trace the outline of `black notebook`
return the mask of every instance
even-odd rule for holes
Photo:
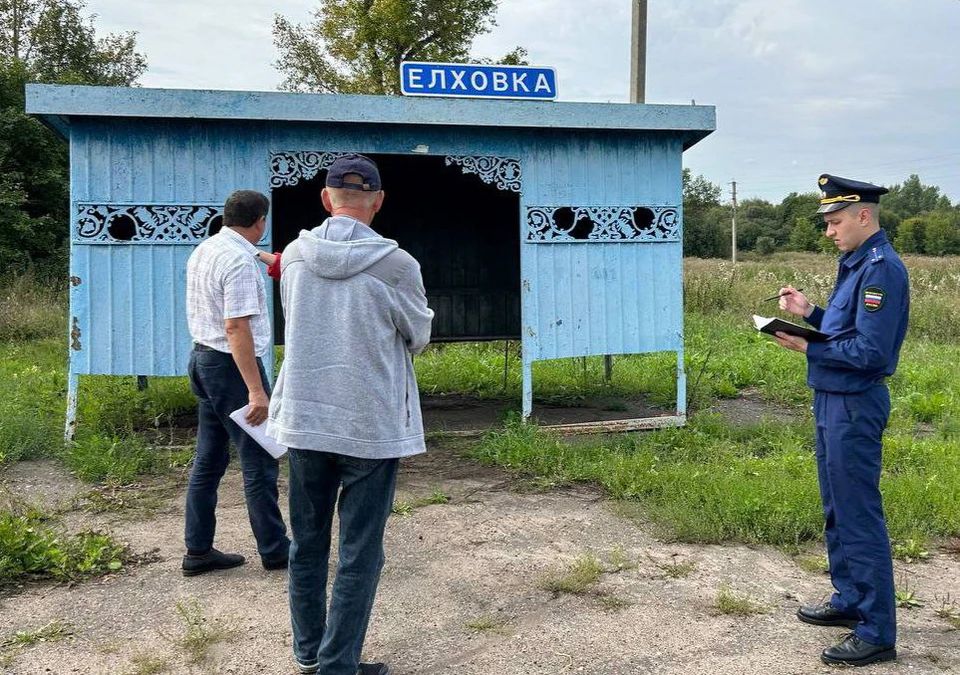
[[[810,342],[821,342],[826,340],[830,337],[822,332],[777,318],[763,317],[756,315],[752,315],[756,328],[761,332],[773,335],[777,332],[782,332],[791,335],[803,338]]]

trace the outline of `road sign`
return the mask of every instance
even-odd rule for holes
[[[552,100],[557,96],[556,74],[554,68],[544,67],[416,62],[403,62],[400,69],[402,94],[410,96],[428,96]]]

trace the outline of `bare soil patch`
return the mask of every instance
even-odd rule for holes
[[[809,407],[788,405],[769,401],[764,399],[759,391],[751,389],[743,389],[736,398],[717,400],[709,409],[719,414],[731,423],[742,426],[759,423],[765,420],[774,420],[795,422],[803,419],[804,415],[809,415]]]
[[[501,427],[509,412],[520,412],[520,400],[513,398],[479,398],[462,395],[422,396],[422,406],[425,428],[429,432],[484,430]],[[675,414],[675,411],[657,407],[639,397],[599,396],[566,401],[535,402],[531,417],[542,425],[572,424],[585,422],[626,420]]]
[[[70,506],[78,494],[89,489],[89,486],[70,475],[58,464],[50,459],[17,462],[9,466],[0,476],[0,509],[10,509],[14,504],[34,506],[44,511],[58,511]]]
[[[421,402],[425,429],[428,433],[445,432],[484,431],[501,427],[509,415],[520,411],[521,403],[518,397],[491,397],[483,398],[460,394],[445,395],[422,395]],[[531,419],[542,425],[557,425],[599,421],[614,421],[675,415],[674,409],[655,405],[643,398],[610,395],[578,398],[569,400],[535,401]],[[795,419],[802,415],[802,409],[766,401],[756,391],[746,390],[736,398],[719,400],[710,408],[738,424],[756,423],[766,418]],[[143,428],[139,430],[149,442],[168,446],[183,446],[192,443],[196,427],[196,417],[191,414],[182,414],[158,427]]]

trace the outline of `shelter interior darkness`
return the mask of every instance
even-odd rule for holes
[[[429,305],[435,312],[432,341],[468,341],[520,339],[520,259],[519,194],[488,184],[475,175],[464,173],[458,165],[447,166],[444,156],[370,155],[378,165],[386,198],[372,225],[380,235],[395,240],[420,262]],[[271,199],[273,250],[281,251],[305,229],[316,227],[328,216],[319,197],[327,172],[322,169],[314,179],[300,181],[297,185],[273,188]],[[279,285],[275,285],[275,341],[282,345],[283,323]]]

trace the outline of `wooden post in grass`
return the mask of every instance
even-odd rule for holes
[[[508,386],[509,353],[509,340],[505,340],[504,343],[505,348],[504,351],[504,360],[503,383],[503,389],[505,393]]]
[[[79,378],[78,374],[70,372],[68,374],[66,416],[64,435],[65,442],[71,442],[74,436],[76,425],[76,418],[78,398]]]

